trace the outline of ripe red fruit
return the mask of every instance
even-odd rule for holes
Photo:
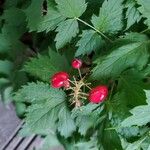
[[[89,94],[89,100],[93,103],[98,103],[103,102],[106,98],[108,94],[108,90],[107,86],[101,85],[103,86],[98,86],[92,89]]]
[[[51,83],[53,88],[60,88],[64,86],[66,88],[68,88],[70,85],[69,80],[68,82],[69,77],[68,73],[64,72],[59,72],[55,74],[54,74],[51,80]]]
[[[74,69],[78,69],[81,68],[82,64],[82,61],[78,59],[74,59],[72,62],[72,66]]]

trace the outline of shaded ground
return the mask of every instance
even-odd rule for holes
[[[2,103],[0,99],[0,150],[32,150],[38,146],[38,148],[41,144],[41,140],[40,138],[36,136],[32,136],[27,138],[23,138],[19,136],[18,137],[18,132],[22,124],[22,123],[17,117],[15,113],[15,112],[14,108],[12,104],[5,106]]]

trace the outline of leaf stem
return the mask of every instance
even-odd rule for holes
[[[113,81],[112,86],[110,92],[110,94],[108,100],[112,100],[111,99],[113,92],[115,84],[115,81]]]
[[[98,33],[103,37],[109,41],[111,44],[113,41],[100,31],[91,25],[81,19],[77,17],[74,18],[76,19],[89,27],[94,30]]]

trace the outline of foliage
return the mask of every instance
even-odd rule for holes
[[[150,149],[150,116],[150,38],[150,0],[43,0],[12,0],[14,1],[7,0],[0,4],[0,91],[5,104],[12,100],[16,105],[16,112],[25,120],[25,125],[20,133],[25,136],[33,134],[42,135],[43,139],[43,146],[39,149],[46,150],[61,147],[67,150],[144,150]],[[62,89],[54,89],[50,84],[50,80],[54,74],[60,71],[65,71],[70,74],[70,78],[74,76],[78,77],[77,73],[71,67],[71,60],[76,57],[80,58],[84,63],[80,74],[85,75],[86,80],[91,83],[91,88],[101,84],[107,85],[109,89],[109,96],[105,102],[98,104],[89,103],[88,98],[82,100],[83,105],[79,108],[74,107],[74,105],[70,105],[71,98],[69,91]],[[86,88],[85,93],[90,92]]]

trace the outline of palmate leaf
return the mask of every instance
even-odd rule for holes
[[[150,6],[150,1],[148,0],[137,0],[137,3],[141,6],[138,8],[144,18],[146,18],[145,22],[146,26],[147,24],[150,29],[150,8],[149,10]]]
[[[55,39],[56,43],[56,48],[59,49],[61,48],[71,41],[73,37],[75,37],[78,33],[79,32],[78,23],[76,19],[69,19],[65,21],[64,21],[58,25],[57,29],[55,30],[58,32]]]
[[[141,19],[141,16],[139,11],[136,6],[136,2],[133,0],[128,0],[125,5],[126,9],[127,7],[126,15],[127,23],[126,30],[130,28],[134,23],[138,23]]]
[[[150,112],[150,105],[149,101],[150,103],[149,97],[150,99],[149,95],[150,91],[146,91],[147,95],[148,95],[147,98],[148,105],[144,105],[138,106],[134,108],[130,111],[132,115],[133,116],[131,116],[127,118],[122,122],[122,126],[125,127],[129,127],[133,125],[141,126],[146,125],[149,121],[150,123],[150,114],[149,116]]]
[[[85,2],[85,0],[55,0],[58,5],[57,7],[61,14],[66,17],[69,18],[80,17],[85,11],[87,6]]]
[[[44,56],[40,55],[36,58],[32,58],[31,61],[27,62],[25,66],[24,65],[24,70],[32,75],[37,77],[44,81],[49,81],[53,74],[60,71],[64,71],[67,70],[68,64],[65,57],[55,52],[51,51],[50,54],[52,56],[48,57],[50,56]]]
[[[38,29],[38,25],[39,25],[42,19],[42,11],[43,1],[45,0],[32,0],[31,3],[25,11],[26,17],[27,17],[28,27],[31,33],[31,31],[34,31]]]
[[[122,29],[123,25],[122,23],[123,13],[122,15],[123,11],[123,6],[122,4],[123,0],[105,0],[100,9],[99,15],[98,17],[94,15],[93,14],[92,20],[91,20],[95,28],[101,31],[102,32],[112,34],[118,33],[117,32]]]
[[[102,39],[101,36],[96,33],[95,31],[91,30],[84,30],[81,36],[81,38],[76,45],[78,48],[76,52],[75,56],[86,55],[84,54],[89,54],[93,51],[94,51],[101,46],[103,42],[102,43]]]
[[[105,77],[105,78],[110,77],[115,77],[117,76],[123,71],[129,67],[133,67],[134,66],[138,68],[138,69],[142,69],[145,64],[147,63],[149,56],[148,50],[148,46],[149,42],[142,41],[140,42],[130,43],[122,46],[113,50],[111,53],[102,59],[102,58],[97,59],[95,62],[97,65],[92,71],[93,73],[91,78],[98,79]]]
[[[55,29],[59,23],[65,20],[65,17],[61,15],[58,11],[51,7],[48,7],[47,14],[44,16],[43,17],[40,23],[39,24],[38,28],[38,32],[46,31],[47,32],[51,31]]]
[[[74,122],[71,117],[70,114],[65,105],[66,96],[64,92],[61,90],[52,88],[47,84],[40,82],[36,82],[38,83],[30,83],[18,91],[14,97],[14,100],[18,102],[25,101],[23,102],[28,102],[32,103],[32,105],[28,107],[27,111],[26,118],[25,117],[26,124],[23,130],[24,130],[25,133],[27,128],[31,133],[44,134],[48,135],[47,134],[53,131],[54,132],[58,129],[58,130],[62,136],[69,137],[76,129]]]

